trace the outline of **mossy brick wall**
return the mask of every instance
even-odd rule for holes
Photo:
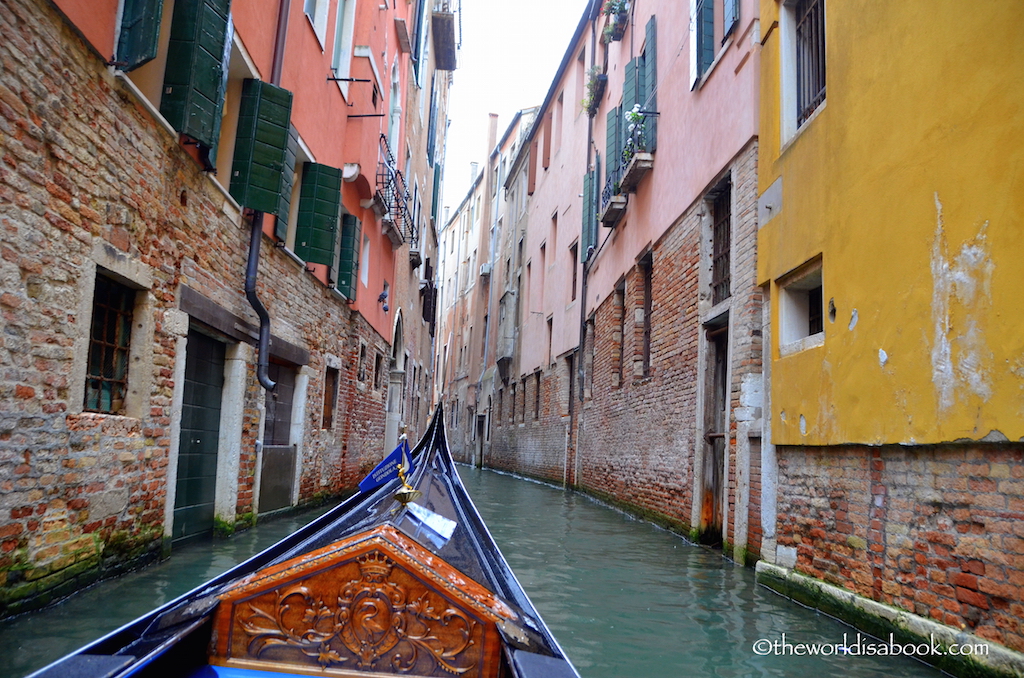
[[[47,1],[11,0],[0,5],[0,387],[0,607],[9,612],[45,602],[97,577],[158,552],[163,532],[178,336],[167,329],[167,313],[178,308],[181,286],[188,286],[253,325],[258,323],[242,292],[250,226],[170,134],[156,122]],[[274,247],[264,246],[258,291],[270,311],[274,334],[310,351],[306,430],[300,502],[342,491],[380,457],[385,411],[383,395],[352,388],[359,338],[387,355],[387,342],[293,259]],[[90,319],[82,280],[97,247],[148,270],[153,335],[146,337],[150,352],[129,374],[130,383],[144,369],[150,386],[135,417],[83,413],[72,397],[77,379],[74,369]],[[250,364],[244,398],[237,509],[240,516],[252,513],[262,394]],[[327,354],[342,359],[342,388],[334,428],[321,430],[323,383]]]
[[[796,570],[870,598],[1022,651],[1024,647],[1024,445],[1011,443],[973,443],[932,446],[849,446],[822,448],[779,447],[778,545],[796,549]]]

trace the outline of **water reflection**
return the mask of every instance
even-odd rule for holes
[[[672,534],[573,493],[491,472],[462,467],[458,468],[483,517],[527,592],[584,678],[613,678],[659,676],[717,677],[840,675],[864,678],[871,676],[941,676],[939,671],[907,658],[758,656],[751,649],[757,639],[779,640],[784,632],[789,643],[838,643],[856,640],[856,631],[830,618],[792,603],[755,584],[752,570],[733,565],[716,553],[693,545]]]
[[[227,539],[213,539],[191,543],[175,549],[171,559],[125,576],[98,584],[53,607],[0,622],[0,678],[19,678],[90,642],[186,592],[275,543],[331,507],[326,505],[320,509],[275,519]]]
[[[852,642],[857,632],[831,619],[783,599],[754,583],[752,570],[734,566],[716,553],[691,545],[675,535],[601,505],[581,495],[491,472],[459,467],[464,480],[483,517],[519,579],[584,678],[713,677],[840,675],[858,678],[889,676],[941,676],[941,672],[906,658],[756,656],[751,645],[760,638],[778,640],[784,632],[791,643],[841,643],[845,633]],[[229,539],[193,544],[177,549],[171,561],[98,585],[53,608],[0,623],[0,678],[19,678],[193,588],[292,532],[319,513],[310,513],[270,522]]]

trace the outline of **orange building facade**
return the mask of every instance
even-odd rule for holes
[[[37,607],[130,564],[168,553],[176,542],[253,525],[258,517],[345,491],[376,463],[402,430],[417,436],[430,409],[437,195],[442,169],[448,89],[456,62],[457,6],[433,2],[373,3],[350,0],[133,0],[109,2],[19,0],[3,7],[3,60],[32,67],[3,70],[0,186],[3,262],[4,379],[0,413],[0,615]]]

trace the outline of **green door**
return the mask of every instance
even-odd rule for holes
[[[175,540],[212,533],[214,522],[214,504],[216,489],[217,461],[222,392],[224,381],[225,345],[199,332],[190,331],[188,336],[182,418],[173,525],[173,536]]]

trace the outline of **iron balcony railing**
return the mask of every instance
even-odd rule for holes
[[[600,214],[604,212],[612,198],[620,194],[619,185],[621,180],[623,168],[621,161],[613,170],[608,173],[605,184],[600,197],[600,204],[598,212]]]
[[[410,195],[401,171],[397,169],[396,163],[390,149],[386,135],[381,134],[379,143],[380,147],[380,154],[377,171],[376,198],[383,205],[384,211],[383,218],[392,222],[397,232],[401,234],[403,242],[414,245],[418,242],[418,229],[409,207]]]

